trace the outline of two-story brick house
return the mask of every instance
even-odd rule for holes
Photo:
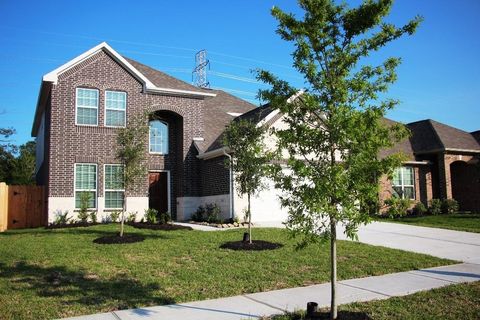
[[[122,210],[123,191],[115,180],[121,167],[115,156],[115,143],[118,127],[125,126],[130,116],[147,111],[155,116],[149,123],[148,174],[127,197],[127,211],[138,213],[139,219],[148,207],[163,211],[170,211],[177,220],[187,220],[198,206],[207,203],[215,203],[220,206],[223,218],[243,216],[246,200],[236,194],[229,170],[225,165],[228,151],[222,145],[222,134],[227,124],[237,117],[244,118],[278,129],[283,128],[282,115],[268,105],[257,107],[220,90],[200,89],[121,55],[104,42],[43,76],[32,132],[37,141],[37,184],[46,186],[47,194],[48,220],[53,221],[57,210],[74,212],[78,209],[80,192],[91,193],[90,207],[98,211],[100,217],[105,217],[110,211]],[[393,180],[381,179],[380,202],[394,194],[426,203],[433,198],[456,198],[462,210],[480,211],[480,174],[478,168],[478,159],[480,155],[480,131],[470,133],[430,120],[407,124],[413,135],[385,153],[402,151],[407,157],[404,167],[398,169]],[[286,220],[287,210],[280,207],[277,191],[272,182],[267,181],[269,187],[252,200],[253,219],[257,221]],[[268,136],[267,145],[273,143]]]

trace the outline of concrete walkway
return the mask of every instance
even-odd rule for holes
[[[118,311],[108,313],[69,318],[79,320],[119,320],[164,319],[199,320],[203,319],[218,320],[222,319],[226,320],[255,319],[267,315],[280,314],[286,311],[293,311],[306,308],[306,303],[313,300],[318,303],[320,307],[328,307],[330,300],[330,283],[317,285],[250,294],[225,298],[170,305]],[[455,265],[390,274],[380,276],[340,281],[338,286],[339,304],[343,304],[358,301],[367,301],[377,299],[386,299],[393,296],[400,296],[462,282],[480,281],[480,264],[463,263]]]

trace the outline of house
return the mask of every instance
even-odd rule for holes
[[[154,208],[161,212],[171,212],[175,220],[187,220],[200,205],[215,203],[221,208],[222,218],[242,217],[247,200],[236,194],[231,172],[224,162],[230,156],[222,144],[222,133],[228,123],[237,117],[243,118],[278,129],[285,125],[279,112],[268,105],[256,107],[223,91],[198,88],[140,63],[122,56],[106,43],[102,43],[43,76],[31,135],[37,139],[36,176],[37,184],[46,186],[48,221],[53,221],[58,210],[74,213],[79,209],[81,192],[91,194],[89,206],[103,219],[113,211],[122,210],[124,192],[116,181],[121,165],[115,157],[116,135],[119,127],[124,127],[132,115],[147,111],[155,116],[149,123],[147,174],[126,197],[127,212],[137,213],[137,218],[141,218],[146,208]],[[424,203],[433,198],[457,198],[463,210],[480,210],[480,188],[477,164],[480,153],[480,131],[468,133],[431,120],[425,120],[406,125],[412,130],[413,136],[385,152],[403,151],[409,160],[398,170],[394,181],[382,180],[381,200],[395,193]],[[279,190],[275,189],[273,182],[267,181],[268,188],[252,199],[252,218],[256,221],[286,220],[287,212],[278,201]],[[265,142],[271,146],[274,142],[270,135]]]

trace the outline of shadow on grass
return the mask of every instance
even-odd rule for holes
[[[160,293],[162,289],[155,283],[143,284],[134,279],[130,279],[125,276],[119,276],[109,279],[101,279],[96,275],[83,272],[69,270],[63,266],[49,267],[43,267],[20,262],[11,267],[0,262],[0,277],[14,284],[14,290],[32,293],[41,297],[56,297],[67,309],[69,304],[78,304],[89,306],[108,307],[108,310],[134,308],[147,305],[157,305],[172,304],[176,301]]]
[[[288,313],[284,315],[273,316],[268,320],[302,320],[306,319],[317,320],[330,320],[330,312],[326,311],[317,312],[313,318],[307,318],[304,313]],[[350,311],[339,310],[337,314],[337,320],[370,320],[372,319],[369,315],[364,312],[360,312]]]

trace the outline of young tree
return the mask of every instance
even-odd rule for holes
[[[145,176],[147,171],[145,162],[147,153],[146,144],[149,129],[148,124],[148,114],[141,113],[130,117],[126,126],[126,127],[119,129],[116,142],[117,144],[116,157],[123,165],[123,169],[116,173],[121,175],[121,179],[124,188],[123,209],[121,217],[121,224],[120,237],[122,237],[124,232],[124,222],[125,218],[127,194],[133,191],[133,187],[139,182],[138,180]]]
[[[277,131],[279,148],[289,152],[288,166],[292,173],[287,175],[277,168],[277,183],[286,193],[281,203],[289,208],[288,228],[296,235],[303,236],[300,245],[330,239],[331,271],[331,319],[337,319],[336,294],[336,255],[337,223],[344,223],[347,237],[356,239],[358,227],[369,220],[368,209],[378,202],[378,188],[377,177],[389,173],[402,162],[399,154],[379,159],[378,155],[381,149],[391,147],[394,142],[406,136],[407,132],[403,125],[386,126],[381,118],[398,103],[389,99],[380,101],[380,94],[386,92],[389,85],[396,80],[395,68],[400,64],[400,58],[389,58],[377,66],[366,65],[364,59],[390,42],[406,34],[413,35],[422,18],[417,17],[400,28],[383,21],[391,9],[392,0],[365,0],[359,7],[350,8],[344,3],[338,5],[332,0],[298,0],[305,15],[300,19],[275,7],[271,13],[279,22],[277,32],[281,38],[294,44],[293,65],[304,77],[306,86],[302,93],[267,71],[258,70],[257,77],[272,86],[270,90],[260,91],[260,97],[282,112],[289,129]]]
[[[36,145],[35,141],[28,141],[28,142],[18,147],[18,155],[13,161],[12,165],[13,169],[11,173],[11,184],[22,185],[28,185],[35,184],[35,169],[36,149]]]
[[[265,175],[266,166],[269,161],[269,157],[263,140],[266,129],[264,126],[258,126],[254,123],[244,119],[239,120],[231,122],[225,131],[224,144],[231,152],[231,159],[228,164],[232,169],[235,174],[234,180],[237,185],[237,191],[240,196],[247,194],[248,233],[249,235],[249,243],[252,244],[251,225],[251,197],[263,189],[262,179]]]

